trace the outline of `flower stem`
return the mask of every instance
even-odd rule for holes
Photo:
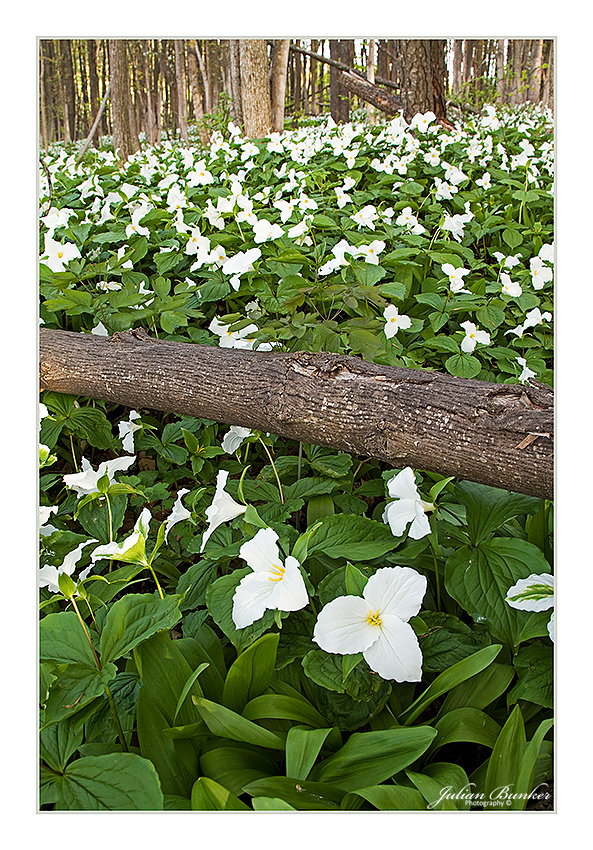
[[[149,564],[148,567],[151,573],[156,584],[159,595],[161,599],[164,599],[164,595],[152,565]]]
[[[281,502],[284,505],[284,498],[281,483],[274,462],[270,453],[262,438],[260,437],[260,441],[269,459],[273,469],[278,485]]]
[[[78,469],[74,448],[72,434],[70,434],[69,437],[72,456],[74,466],[74,470]]]
[[[129,752],[129,750],[121,724],[118,716],[117,711],[113,697],[108,685],[105,685],[105,689],[114,723],[117,731],[118,736],[124,752]]]
[[[90,646],[98,669],[101,670],[102,669],[100,661],[92,642],[84,620],[81,615],[75,601],[72,595],[69,600],[70,601],[79,620],[83,629],[85,635],[88,641]]]

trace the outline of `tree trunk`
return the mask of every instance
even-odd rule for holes
[[[71,43],[69,39],[60,39],[61,56],[62,60],[61,64],[64,106],[64,123],[67,128],[68,137],[66,141],[76,141],[76,93],[74,81],[74,73],[72,59]]]
[[[40,42],[39,69],[40,124],[42,147],[46,149],[49,143],[47,119],[46,92],[46,64],[44,54],[43,42]]]
[[[504,46],[504,39],[497,39],[496,56],[496,65],[497,87],[497,100],[501,105],[504,101],[505,91],[505,78],[504,57],[505,53]]]
[[[266,40],[260,39],[240,39],[239,44],[239,50],[242,110],[243,114],[245,136],[250,139],[258,139],[269,135],[271,131],[272,121],[269,76],[269,65]]]
[[[187,145],[189,142],[187,120],[186,78],[185,69],[185,59],[184,44],[183,40],[174,39],[175,65],[175,71],[177,91],[178,109],[178,118],[181,138]]]
[[[432,111],[439,120],[446,120],[445,96],[447,88],[447,73],[445,63],[445,50],[446,42],[441,40],[408,39],[397,42],[398,47],[399,73],[404,117],[409,123],[416,113]]]
[[[39,334],[41,389],[99,399],[131,407],[167,411],[270,432],[291,439],[327,446],[363,457],[374,457],[398,468],[408,465],[413,468],[462,478],[545,498],[553,499],[553,440],[554,418],[553,391],[539,382],[536,387],[483,382],[433,372],[376,365],[352,356],[323,353],[287,353],[247,351],[152,339],[141,328],[107,337],[41,328]]]
[[[531,41],[531,59],[528,96],[529,101],[534,104],[539,102],[540,98],[542,74],[542,64],[543,40],[539,39]]]
[[[368,44],[367,69],[367,79],[370,84],[374,86],[375,80],[375,65],[376,41],[373,39],[369,39]],[[376,114],[372,106],[367,101],[367,119],[373,126],[376,122]]]
[[[348,63],[344,62],[344,45],[338,40],[331,39],[330,42],[330,56],[334,63],[341,63],[338,65],[334,64],[330,65],[330,113],[333,120],[337,123],[347,123],[349,119],[349,106],[348,91],[341,83],[341,77],[339,67],[349,68]]]
[[[243,126],[243,116],[241,96],[241,78],[240,69],[239,40],[235,39],[229,40],[230,74],[230,80],[232,104],[232,108],[231,112],[234,123],[238,126]]]
[[[461,85],[461,72],[463,53],[463,40],[459,39],[454,39],[453,56],[453,67],[452,92],[456,95],[459,93]]]
[[[277,39],[275,41],[271,67],[271,100],[272,122],[272,131],[282,133],[284,129],[284,111],[285,105],[287,72],[290,42],[290,39]]]
[[[122,39],[109,39],[109,54],[111,85],[111,94],[113,133],[113,145],[121,161],[126,161],[131,154],[138,149],[138,139],[133,137],[130,122],[130,110],[131,102],[129,68],[127,54],[126,41]]]

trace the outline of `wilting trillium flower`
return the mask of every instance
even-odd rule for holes
[[[533,575],[520,580],[509,589],[505,600],[512,608],[533,612],[546,611],[554,606],[554,576],[549,574]],[[550,637],[554,642],[554,614],[553,612],[547,627]]]
[[[207,541],[216,528],[223,523],[231,520],[240,515],[246,511],[246,505],[239,505],[224,489],[229,473],[225,470],[219,470],[217,477],[216,490],[212,504],[206,510],[206,516],[209,523],[209,528],[203,534],[200,552],[203,552]]]
[[[177,498],[172,510],[166,521],[164,536],[164,539],[167,540],[168,534],[173,526],[179,522],[191,517],[191,512],[184,507],[182,503],[182,497],[190,491],[184,488],[179,490],[177,493]]]
[[[412,522],[408,534],[412,539],[419,539],[431,533],[430,525],[425,511],[434,510],[434,505],[421,499],[417,489],[413,471],[410,467],[406,467],[387,482],[389,496],[395,500],[388,503],[383,514],[382,521],[389,525],[394,536],[402,536],[408,523]]]
[[[388,339],[392,337],[401,329],[408,329],[411,325],[411,320],[409,316],[399,314],[397,306],[389,305],[383,312],[386,324],[384,330],[385,335]]]
[[[478,342],[485,345],[490,344],[490,336],[488,332],[477,330],[476,325],[469,321],[467,321],[460,324],[465,330],[466,335],[461,344],[461,349],[466,353],[471,353],[475,348]]]
[[[106,473],[108,475],[109,483],[112,483],[115,472],[128,469],[135,461],[135,456],[122,457],[101,463],[95,472],[86,458],[82,457],[82,471],[78,473],[63,476],[63,480],[67,487],[76,491],[79,496],[83,496],[94,492],[98,492],[97,483]]]
[[[130,453],[134,453],[134,432],[142,428],[142,424],[136,424],[133,420],[139,419],[140,415],[134,410],[130,410],[129,419],[120,421],[118,426],[119,428],[119,436],[122,441],[123,450]]]
[[[82,556],[82,550],[88,545],[92,543],[99,542],[95,539],[90,539],[85,541],[66,555],[61,565],[57,567],[49,565],[41,567],[38,571],[38,581],[39,587],[47,587],[53,593],[59,593],[59,575],[64,574],[71,576],[76,565]],[[90,573],[91,566],[82,571],[79,578],[82,580]]]
[[[417,637],[408,622],[411,617],[417,615],[426,591],[427,579],[411,568],[395,566],[382,568],[370,577],[363,591],[362,597],[349,595],[336,598],[322,609],[314,629],[313,639],[325,652],[347,655],[362,653],[370,668],[386,680],[418,682],[422,678],[422,655]]]
[[[304,581],[299,568],[299,562],[292,556],[287,556],[282,564],[277,543],[278,536],[272,528],[259,530],[253,539],[242,545],[239,553],[253,571],[241,580],[234,595],[232,614],[233,622],[237,628],[245,628],[262,617],[267,609],[276,609],[282,611],[292,611],[299,610],[308,604],[308,596]]]
[[[225,436],[221,444],[222,449],[227,453],[231,455],[235,453],[244,440],[253,433],[250,429],[239,426],[231,426],[230,429]]]
[[[132,533],[120,544],[114,541],[108,544],[97,547],[91,554],[92,563],[101,558],[137,563],[147,563],[145,549],[146,541],[148,537],[151,514],[148,508],[144,508],[135,525]]]

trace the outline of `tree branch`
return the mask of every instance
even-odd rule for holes
[[[291,439],[326,446],[362,457],[374,457],[398,468],[408,466],[549,499],[553,498],[553,440],[554,418],[553,391],[542,383],[534,387],[470,380],[433,372],[376,365],[351,356],[326,353],[288,353],[239,350],[152,339],[141,328],[109,337],[41,328],[40,333],[40,388],[99,399],[131,407],[166,411],[267,431]]]

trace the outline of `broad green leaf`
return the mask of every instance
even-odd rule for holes
[[[64,671],[60,672],[57,678],[52,685],[45,706],[44,725],[53,724],[75,713],[96,697],[105,692],[105,688],[118,672],[115,665],[111,663],[104,665],[100,670],[96,667],[92,668],[85,664],[70,663]]]
[[[289,730],[286,741],[286,776],[301,780],[306,780],[328,736],[332,732],[332,728],[310,729],[295,726]]]
[[[544,643],[538,642],[521,648],[515,657],[513,662],[517,673],[518,681],[508,694],[508,702],[510,706],[520,699],[528,701],[547,708],[552,708],[554,701],[554,684],[553,680],[554,664],[553,645],[549,639]]]
[[[486,713],[474,708],[464,707],[447,712],[433,724],[438,733],[427,753],[427,757],[441,747],[449,743],[470,742],[493,748],[501,729],[500,725]]]
[[[521,234],[516,230],[510,228],[506,228],[502,233],[502,237],[507,246],[511,249],[517,248],[523,243],[523,238]]]
[[[530,616],[529,612],[513,609],[505,600],[508,590],[521,579],[533,574],[549,573],[550,567],[539,548],[520,538],[496,537],[481,543],[478,547],[464,546],[458,549],[448,558],[445,568],[445,584],[448,592],[475,621],[485,623],[494,638],[512,646],[517,645],[519,636]]]
[[[202,662],[192,673],[185,684],[177,702],[177,703],[174,715],[174,720],[175,720],[187,696],[194,685],[198,677],[209,665],[207,662]],[[202,690],[198,682],[197,691],[200,696],[203,696]]]
[[[263,694],[250,700],[245,706],[242,712],[243,716],[252,721],[263,719],[280,719],[295,720],[314,727],[325,725],[325,719],[304,697],[296,698],[282,694]]]
[[[501,645],[496,644],[484,648],[455,664],[450,668],[439,675],[420,696],[399,718],[405,725],[409,725],[437,698],[487,667],[492,663],[502,649]]]
[[[454,376],[465,378],[474,378],[478,375],[482,368],[480,360],[476,357],[467,353],[454,354],[445,361],[444,365],[447,371]]]
[[[248,702],[266,691],[273,675],[280,635],[276,633],[264,635],[244,650],[229,668],[224,685],[223,696],[224,705],[240,714]]]
[[[494,747],[488,763],[484,792],[487,799],[493,799],[492,795],[495,790],[508,785],[514,785],[519,766],[527,747],[523,717],[519,706],[515,706],[500,733]]]
[[[245,786],[253,781],[272,776],[276,773],[278,769],[276,764],[269,754],[260,748],[236,744],[231,741],[226,741],[223,746],[216,746],[211,749],[203,748],[200,757],[200,764],[203,774],[213,779],[235,795],[241,795]]]
[[[207,558],[203,558],[196,563],[191,565],[181,577],[174,592],[184,597],[180,602],[180,609],[182,612],[191,610],[205,604],[206,592],[211,583],[216,579],[216,564],[209,562]]]
[[[127,594],[112,605],[107,614],[101,635],[100,650],[102,662],[114,661],[126,654],[160,630],[172,628],[181,618],[179,607],[180,598],[174,595],[161,599],[150,594]]]
[[[93,670],[97,670],[97,663],[87,637],[77,616],[73,611],[47,614],[39,623],[39,652],[41,661],[53,661],[59,664],[70,663],[75,663],[87,666]]]
[[[466,509],[467,524],[471,541],[476,546],[486,540],[508,520],[516,516],[534,514],[542,507],[542,500],[538,498],[514,493],[474,482],[463,481],[455,485],[455,493]]]
[[[81,758],[68,765],[59,781],[60,795],[56,809],[79,810],[142,811],[163,810],[163,795],[155,768],[150,761],[138,755],[130,753],[118,753],[106,755]]]
[[[192,786],[199,769],[198,755],[191,741],[187,740],[176,740],[163,733],[170,723],[146,690],[142,688],[139,694],[137,709],[137,733],[141,754],[153,764],[158,774],[163,792],[189,798]]]
[[[364,575],[358,568],[349,563],[345,567],[345,579],[347,595],[362,596],[363,592],[368,580],[368,577]]]
[[[396,548],[399,540],[393,536],[389,528],[384,524],[362,516],[343,514],[339,514],[324,519],[309,541],[308,556],[323,552],[327,556],[333,558],[346,558],[352,561],[362,561],[375,559]]]
[[[236,811],[249,810],[249,807],[229,791],[217,782],[207,777],[201,777],[193,784],[191,795],[191,810],[207,811]]]
[[[344,796],[344,790],[326,782],[313,782],[309,780],[299,781],[293,778],[277,776],[270,776],[250,782],[244,788],[244,792],[254,797],[268,796],[280,798],[296,809],[301,811],[316,810],[339,810],[341,801]]]
[[[292,806],[279,798],[261,796],[252,798],[253,811],[296,811],[295,807]]]
[[[420,643],[423,659],[423,670],[430,672],[439,672],[446,669],[466,657],[472,654],[478,649],[491,643],[487,632],[471,628],[453,615],[440,612],[424,612],[422,618],[426,626],[428,634],[420,636]]]
[[[193,701],[212,734],[222,738],[228,738],[235,741],[253,744],[267,748],[284,750],[285,742],[280,736],[248,720],[230,709],[203,698],[193,697]]]
[[[354,733],[339,751],[322,762],[313,770],[312,777],[317,781],[328,782],[347,791],[352,791],[381,783],[412,763],[426,751],[436,734],[435,730],[427,726],[419,726],[411,728],[402,727],[376,732]]]
[[[56,723],[41,729],[39,739],[39,754],[42,761],[56,773],[62,772],[70,758],[76,751],[83,741],[83,728],[73,719],[67,718]]]
[[[466,707],[478,709],[484,709],[506,691],[515,674],[513,666],[494,662],[485,669],[450,690],[447,695],[439,713],[439,717],[447,712]]]
[[[469,808],[469,801],[467,797],[467,789],[469,785],[469,780],[464,770],[458,764],[442,763],[434,763],[426,766],[422,773],[407,770],[406,775],[419,791],[426,801],[428,810],[465,810]]]
[[[360,789],[354,793],[364,799],[377,809],[381,811],[409,811],[426,810],[427,806],[426,801],[422,795],[417,789],[402,785],[383,784]]]

